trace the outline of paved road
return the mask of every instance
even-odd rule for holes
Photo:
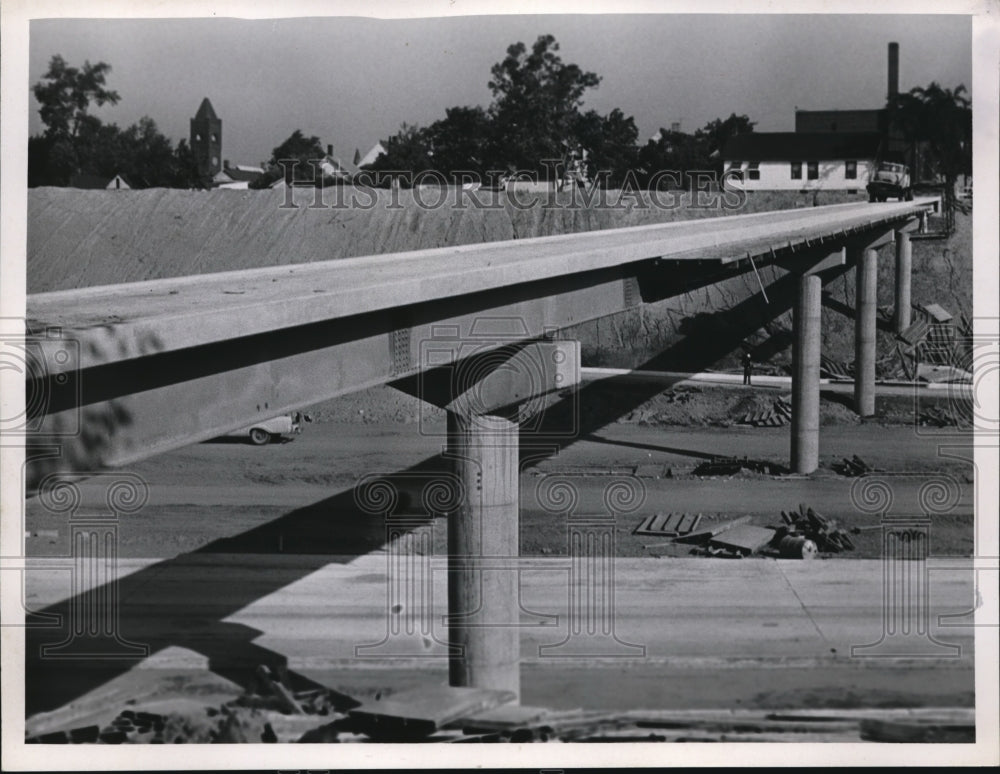
[[[259,663],[287,663],[299,674],[353,695],[446,679],[445,660],[435,656],[445,639],[436,607],[427,632],[398,645],[368,652],[373,659],[355,658],[355,646],[380,642],[387,629],[385,528],[382,519],[360,520],[350,490],[363,474],[395,472],[418,466],[440,450],[442,437],[420,433],[416,426],[312,425],[292,443],[261,448],[231,443],[202,444],[148,461],[132,470],[149,482],[149,505],[118,521],[120,636],[149,647],[149,658],[135,662],[31,660],[28,666],[28,714],[53,710],[111,690],[138,663],[163,680],[190,666],[241,680]],[[962,614],[974,606],[973,570],[961,560],[931,559],[929,630],[940,642],[961,647],[960,657],[923,636],[905,638],[905,647],[931,647],[920,659],[889,660],[851,657],[850,646],[876,642],[882,633],[883,564],[856,560],[814,562],[618,559],[615,563],[615,635],[626,647],[607,637],[584,637],[584,658],[558,658],[539,647],[559,643],[569,631],[566,557],[531,558],[522,574],[522,606],[550,624],[523,628],[523,701],[566,707],[874,706],[890,701],[902,706],[971,704],[974,693],[970,627],[939,627],[938,614]],[[526,511],[533,512],[535,487],[546,476],[596,466],[633,466],[652,461],[689,468],[712,453],[784,457],[788,430],[662,430],[613,424],[522,475]],[[28,609],[61,615],[67,625],[75,611],[107,609],[108,596],[87,589],[106,580],[100,571],[77,573],[76,597],[71,596],[66,520],[32,501],[27,514],[30,559],[25,578]],[[647,480],[648,506],[702,504],[697,510],[721,510],[726,501],[744,510],[750,502],[788,507],[802,499],[843,503],[852,481],[827,474],[809,479],[747,481]],[[825,454],[845,456],[851,448],[877,464],[894,459],[910,470],[940,467],[939,449],[951,437],[917,436],[909,429],[860,427],[825,428]],[[96,478],[82,485],[83,514],[102,509],[106,484]],[[602,479],[580,476],[581,508],[599,507]],[[29,653],[65,635],[65,628],[30,630]],[[445,599],[442,559],[430,561],[434,604]],[[348,522],[357,529],[348,540],[341,536]],[[972,509],[965,492],[958,509]]]
[[[548,558],[527,560],[520,574],[524,701],[566,707],[833,706],[837,704],[969,705],[973,696],[973,631],[964,616],[976,605],[970,560],[930,560],[927,566],[928,606],[902,609],[887,606],[882,562],[684,559],[615,561],[613,610],[594,602],[583,607],[598,612],[597,618],[571,619],[567,559]],[[386,553],[358,557],[198,554],[164,563],[130,559],[121,563],[120,634],[128,641],[149,647],[149,658],[139,663],[153,674],[210,668],[223,675],[264,661],[286,663],[293,671],[349,693],[445,679],[445,562],[428,556],[427,606],[404,596],[396,613],[388,600]],[[34,710],[50,710],[101,688],[117,676],[113,663],[40,661],[28,663]],[[66,576],[50,571],[30,570],[28,605],[36,609],[66,597]],[[907,634],[884,638],[883,612],[897,610],[914,628]],[[54,632],[33,637],[32,645],[62,639]],[[881,642],[881,647],[852,652],[852,648]],[[57,604],[49,609],[72,615],[68,607]],[[613,621],[613,632],[602,629],[600,621]]]

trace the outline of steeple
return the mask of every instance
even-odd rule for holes
[[[198,168],[203,187],[211,187],[212,178],[221,170],[222,146],[222,122],[216,114],[209,99],[205,96],[194,118],[190,119],[190,146]]]
[[[200,120],[204,119],[219,120],[210,101],[206,96],[202,102],[196,114],[195,118]]]

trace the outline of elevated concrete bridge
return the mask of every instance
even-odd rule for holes
[[[772,265],[795,275],[793,403],[790,450],[792,470],[810,474],[818,465],[821,288],[825,277],[852,264],[857,268],[855,405],[861,416],[874,413],[877,257],[879,248],[895,244],[895,330],[909,326],[911,257],[909,235],[939,203],[935,198],[888,204],[846,204],[241,271],[38,294],[27,298],[33,364],[26,386],[33,431],[28,440],[27,484],[32,489],[53,472],[117,467],[235,429],[261,419],[381,383],[393,383],[449,410],[448,452],[466,495],[449,516],[450,616],[473,624],[453,626],[452,683],[518,691],[517,628],[477,628],[474,620],[516,620],[517,601],[511,573],[490,568],[490,557],[517,556],[519,423],[538,396],[572,386],[579,375],[579,346],[559,338],[559,330],[673,295],[680,264],[700,286]]]

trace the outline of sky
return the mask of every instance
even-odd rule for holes
[[[120,103],[92,111],[102,119],[125,127],[147,114],[173,142],[189,136],[189,121],[206,95],[222,120],[223,157],[233,163],[259,164],[297,128],[329,145],[346,161],[397,131],[402,123],[425,125],[443,117],[447,106],[490,104],[490,67],[504,58],[508,46],[520,40],[529,45],[542,33],[556,36],[563,60],[602,76],[600,87],[585,94],[585,107],[606,113],[617,107],[635,117],[641,142],[677,120],[685,132],[735,112],[757,121],[756,131],[792,131],[795,109],[881,108],[887,89],[887,43],[900,43],[900,91],[937,81],[948,88],[963,84],[971,91],[971,17],[952,15],[749,15],[639,14],[635,15],[532,15],[402,19],[343,17],[248,20],[226,18],[170,19],[55,19],[30,22],[29,84],[41,80],[53,55],[60,54],[72,65],[103,61],[112,67],[106,86],[120,92]],[[44,130],[31,95],[29,132]]]

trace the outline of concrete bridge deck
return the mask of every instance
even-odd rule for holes
[[[928,198],[910,202],[875,204],[857,203],[722,217],[565,235],[471,245],[167,279],[37,294],[28,298],[28,319],[35,327],[58,326],[87,342],[100,343],[104,334],[113,330],[117,336],[155,336],[158,351],[198,346],[222,340],[414,304],[427,303],[516,285],[610,269],[650,260],[735,262],[760,257],[765,259],[910,219],[938,206],[938,199]],[[134,357],[137,353],[84,347],[79,367]],[[50,367],[57,373],[62,368],[57,362]]]

